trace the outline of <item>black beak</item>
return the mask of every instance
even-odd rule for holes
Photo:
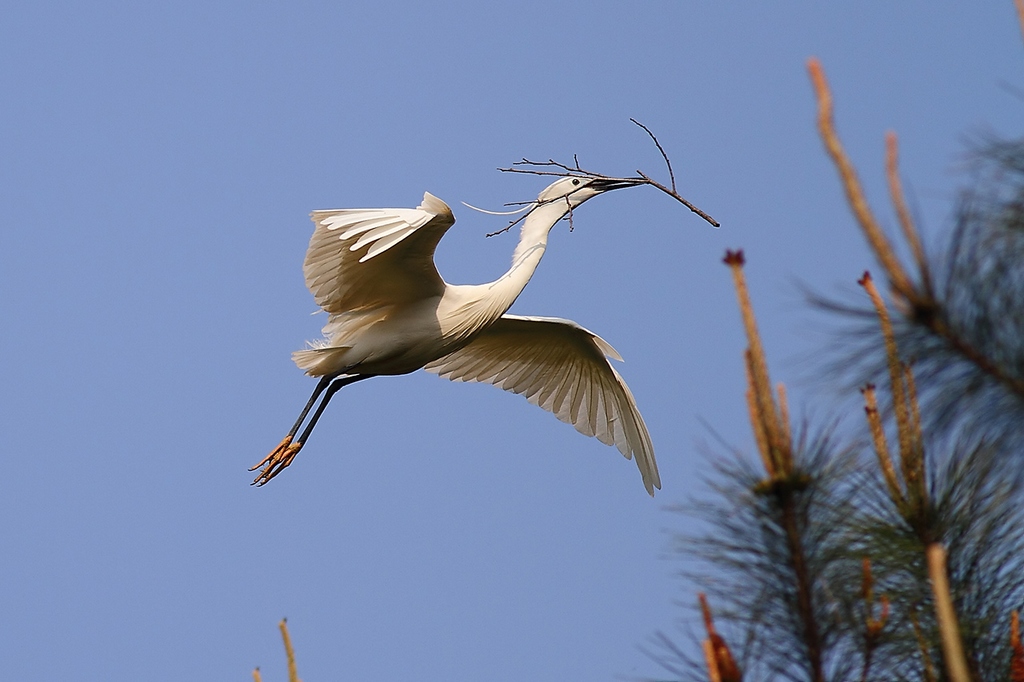
[[[609,191],[617,189],[635,186],[641,184],[648,182],[643,178],[597,178],[591,181],[589,186],[601,192]]]

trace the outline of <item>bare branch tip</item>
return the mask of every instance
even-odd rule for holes
[[[706,630],[709,636],[716,634],[716,633],[711,612],[705,593],[701,592],[698,592],[698,598],[705,624]]]
[[[810,57],[807,61],[807,67],[815,89],[819,94],[828,92],[828,86],[824,71],[820,61],[817,57]]]
[[[671,163],[667,154],[657,138],[651,130],[646,126],[633,118],[629,118],[632,122],[643,129],[650,137],[661,154],[666,164],[670,179],[670,183],[673,195],[677,192],[673,169]],[[708,221],[713,223],[713,221]]]
[[[641,171],[637,170],[637,177],[625,178],[605,174],[582,168],[577,155],[573,154],[573,164],[562,163],[550,158],[546,161],[533,161],[525,157],[508,168],[499,168],[499,171],[534,175],[560,177],[580,177],[594,179],[619,180],[627,180],[634,184],[647,184],[671,196],[714,227],[719,228],[721,224],[678,193],[674,173],[669,157],[656,137],[650,129],[635,119],[629,118],[633,123],[645,131],[655,144],[663,158],[670,178],[670,186],[666,186]],[[640,178],[644,182],[637,182]]]

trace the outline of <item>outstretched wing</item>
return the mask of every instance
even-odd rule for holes
[[[627,459],[635,456],[646,489],[651,496],[661,483],[649,434],[630,391],[608,360],[609,356],[621,361],[617,352],[601,338],[571,321],[557,318],[527,317],[504,315],[466,346],[427,365],[427,370],[454,381],[485,382],[526,397],[530,402],[547,410],[585,435],[597,437],[603,443],[616,446]]]
[[[433,262],[434,251],[439,240],[455,220],[450,209],[443,201],[426,192],[423,201],[416,209],[347,209],[314,211],[311,215],[315,228],[305,259],[303,271],[307,285],[319,306],[329,313],[343,313],[371,306],[406,302],[442,293],[444,284]]]

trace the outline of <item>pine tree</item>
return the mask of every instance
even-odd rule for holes
[[[977,146],[975,180],[958,201],[954,230],[942,257],[927,255],[908,210],[899,178],[897,136],[887,135],[887,178],[902,241],[898,248],[879,225],[834,129],[831,94],[821,65],[812,58],[808,66],[818,102],[818,127],[855,217],[880,266],[882,289],[867,271],[861,281],[865,303],[851,304],[814,300],[852,325],[842,357],[843,376],[859,386],[864,400],[864,439],[845,443],[834,425],[792,427],[784,385],[772,386],[743,272],[743,252],[727,252],[725,259],[734,279],[748,344],[744,360],[748,380],[747,401],[759,457],[719,457],[710,500],[687,508],[712,525],[703,536],[680,538],[679,552],[697,551],[702,561],[690,574],[706,593],[699,596],[707,635],[700,657],[661,634],[654,655],[676,677],[706,680],[929,680],[1024,682],[1024,656],[1018,618],[1024,602],[1024,140],[986,140]],[[897,252],[910,253],[909,268]]]

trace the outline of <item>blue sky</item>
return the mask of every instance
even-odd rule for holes
[[[702,491],[709,426],[742,449],[751,443],[743,402],[742,335],[723,252],[741,246],[775,378],[790,382],[795,413],[823,414],[843,400],[812,378],[827,322],[804,307],[797,282],[826,293],[847,290],[872,261],[856,232],[815,131],[805,59],[821,57],[836,97],[839,130],[885,223],[892,225],[881,169],[884,131],[900,133],[903,174],[932,245],[947,228],[970,137],[984,133],[1019,134],[1024,49],[1011,1],[975,3],[515,3],[19,3],[6,8],[0,28],[0,457],[0,671],[11,680],[242,680],[259,664],[268,682],[285,676],[276,622],[288,616],[304,680],[606,680],[657,675],[660,669],[638,650],[656,631],[674,632],[692,592],[666,554],[684,520],[664,509]],[[545,182],[495,171],[522,157],[571,159],[607,173],[662,172],[659,155],[628,117],[652,127],[673,159],[681,192],[723,223],[716,231],[649,187],[599,197],[576,212],[574,232],[556,227],[546,259],[512,312],[569,317],[607,338],[628,361],[621,366],[652,432],[665,489],[648,499],[633,464],[519,398],[486,386],[453,384],[422,373],[361,383],[340,393],[294,465],[265,489],[251,489],[247,470],[281,439],[313,385],[288,359],[322,324],[300,274],[313,208],[415,206],[426,189],[452,204],[459,219],[436,254],[442,276],[457,284],[491,280],[506,269],[515,236],[483,237],[505,223],[460,207],[459,200],[489,208],[534,197]]]

